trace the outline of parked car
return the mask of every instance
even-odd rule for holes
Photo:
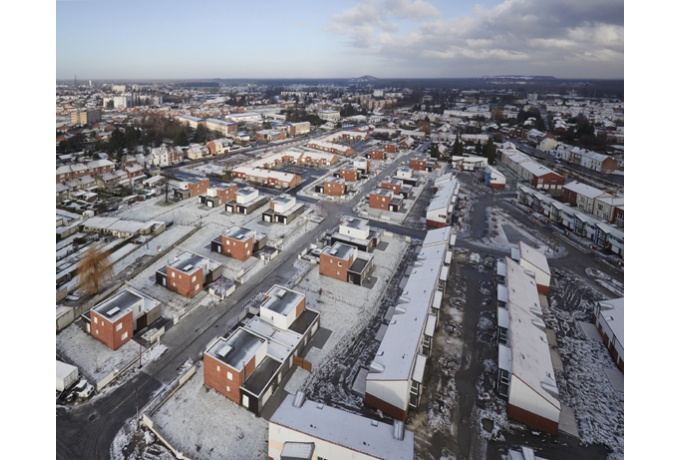
[[[93,386],[85,379],[81,379],[76,385],[73,390],[74,394],[80,399],[88,399],[92,394],[94,390]]]

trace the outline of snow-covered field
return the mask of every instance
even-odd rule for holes
[[[266,459],[268,448],[268,422],[211,389],[203,386],[203,371],[202,362],[198,362],[196,374],[167,401],[152,417],[154,426],[175,448],[194,460],[253,459]]]

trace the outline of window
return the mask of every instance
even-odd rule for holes
[[[173,272],[171,274],[173,279],[174,277],[175,279],[175,272]]]
[[[116,329],[114,330],[119,331],[122,329],[123,324],[121,323],[120,323],[116,325]]]
[[[95,331],[96,336],[97,335],[99,335],[99,332],[97,328]]]
[[[121,335],[121,340],[123,340],[127,339],[128,335],[128,332],[127,331],[125,332]]]
[[[97,324],[98,324],[98,319],[95,315],[94,319],[94,323]]]
[[[192,282],[195,282],[196,280],[196,276],[194,275],[191,279]]]
[[[216,365],[216,371],[219,372],[221,371],[221,367],[220,365]]]
[[[229,247],[230,244],[230,241],[228,240],[227,239],[226,243]]]
[[[233,374],[231,372],[227,371],[227,376],[228,380],[233,380]]]
[[[229,385],[226,386],[226,391],[229,392],[231,392],[231,389]]]
[[[342,267],[342,262],[340,261],[338,261],[338,267]]]

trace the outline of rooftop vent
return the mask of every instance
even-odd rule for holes
[[[217,351],[217,355],[222,358],[225,358],[228,353],[233,349],[233,347],[229,345],[224,345],[224,346],[220,348],[221,349]]]
[[[193,265],[191,264],[186,265],[183,269],[183,271],[188,271],[192,269],[193,267]]]
[[[121,311],[119,307],[116,306],[106,312],[106,316],[111,317],[115,315]]]
[[[378,421],[374,420],[371,420],[371,425],[375,427],[377,427],[379,425]]]

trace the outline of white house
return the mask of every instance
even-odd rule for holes
[[[623,373],[624,369],[624,298],[619,298],[599,301],[595,306],[594,315],[594,322],[599,332],[603,339],[604,343],[613,359],[616,364]]]

